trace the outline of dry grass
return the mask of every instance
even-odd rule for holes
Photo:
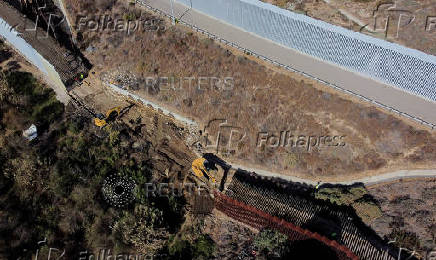
[[[436,181],[429,179],[424,179],[420,180],[412,180],[382,185],[378,185],[373,187],[369,187],[369,192],[379,203],[383,212],[383,216],[371,223],[371,227],[378,233],[382,235],[388,235],[395,229],[409,231],[417,235],[420,242],[420,246],[419,250],[425,251],[433,249],[436,243],[436,224],[435,226],[436,211],[434,205],[434,200],[436,196]]]
[[[436,142],[435,135],[425,130],[421,130],[393,116],[372,107],[350,101],[330,91],[324,91],[321,86],[315,86],[290,73],[280,73],[243,56],[237,55],[210,40],[202,38],[182,27],[169,27],[164,33],[148,32],[138,32],[128,37],[120,33],[104,32],[99,34],[91,33],[84,33],[84,43],[97,47],[97,51],[87,55],[100,73],[106,72],[112,76],[123,75],[132,75],[134,83],[127,86],[131,90],[149,99],[177,110],[196,119],[201,123],[205,124],[214,119],[227,119],[228,123],[246,133],[246,137],[234,147],[235,151],[228,158],[286,173],[297,173],[315,178],[322,176],[342,176],[369,171],[386,171],[392,168],[419,168],[434,167],[436,160]],[[272,150],[256,148],[257,133],[261,131],[279,132],[284,130],[303,135],[344,135],[346,147],[331,147],[320,149],[313,148],[309,153],[304,149],[278,149]],[[230,90],[219,90],[211,87],[200,90],[185,83],[180,90],[164,90],[146,85],[145,77],[197,77],[201,76],[230,77],[234,78],[234,88]],[[112,10],[113,16],[120,16],[126,12],[140,12],[117,2]],[[207,130],[212,133],[218,129],[216,125]],[[150,13],[143,12],[141,17],[152,17]]]

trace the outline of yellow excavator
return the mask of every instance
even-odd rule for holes
[[[134,104],[132,104],[124,108],[122,108],[118,106],[111,109],[107,111],[105,115],[101,114],[96,114],[94,120],[94,124],[99,127],[102,128],[106,126],[108,124],[114,121],[119,117],[126,113],[130,108],[134,106]]]
[[[69,92],[68,93],[68,94],[72,100],[78,107],[82,107],[94,117],[94,124],[99,127],[102,128],[106,126],[110,123],[111,123],[128,112],[128,110],[134,106],[135,106],[135,104],[128,101],[131,104],[126,107],[123,108],[119,106],[110,109],[105,113],[107,114],[98,113],[94,112],[94,110],[90,108],[83,102],[78,98],[73,95]]]
[[[109,123],[115,120],[119,115],[121,111],[121,107],[114,107],[106,112],[106,115],[101,114],[101,113],[96,115],[96,116],[94,119],[94,124],[99,127],[103,127],[107,125]]]
[[[211,171],[214,167],[213,166],[209,161],[202,157],[194,160],[192,164],[192,169],[195,175],[200,178],[204,177],[209,181],[213,183],[216,183],[216,179],[215,178],[212,174]]]

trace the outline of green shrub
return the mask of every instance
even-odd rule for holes
[[[326,200],[339,205],[343,205],[352,206],[355,210],[358,216],[365,222],[369,222],[381,216],[382,212],[379,206],[372,196],[368,194],[366,188],[362,186],[357,187],[344,187],[326,188],[322,188],[317,192],[315,194],[315,198]]]
[[[168,252],[171,257],[171,259],[192,259],[193,257],[193,250],[192,246],[189,241],[182,239],[178,236],[172,236],[169,240],[168,248]]]
[[[133,13],[126,13],[123,15],[123,19],[127,21],[132,21],[136,20],[136,15]]]
[[[193,257],[196,259],[209,259],[212,257],[215,250],[215,243],[208,234],[200,236],[198,239],[196,239],[193,245]]]
[[[269,229],[264,229],[254,239],[253,243],[257,250],[263,254],[268,255],[274,255],[279,256],[285,253],[289,245],[288,237],[285,235],[277,231]]]
[[[399,247],[406,248],[410,250],[414,250],[420,248],[420,242],[418,236],[414,233],[403,230],[396,228],[394,228],[391,233],[387,236],[391,241],[395,241],[395,245]]]
[[[133,245],[136,247],[140,247],[154,243],[159,243],[159,240],[164,239],[160,234],[159,229],[162,225],[163,219],[163,213],[159,210],[155,208],[150,207],[143,205],[137,205],[134,210],[133,214],[127,211],[125,211],[121,219],[116,222],[114,228],[114,232],[120,237],[124,244],[129,245]]]
[[[32,119],[43,124],[48,124],[60,118],[64,112],[64,105],[56,100],[51,99],[43,103],[37,105],[33,108]]]
[[[365,188],[363,187],[353,187],[349,188],[323,188],[318,191],[315,195],[315,197],[319,199],[328,200],[339,205],[350,205],[355,201],[363,197],[367,192]]]
[[[32,74],[25,72],[10,72],[6,75],[7,79],[8,85],[13,89],[16,94],[21,95],[31,95],[33,94],[34,86],[37,85],[36,79],[32,76]]]

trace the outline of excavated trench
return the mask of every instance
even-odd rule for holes
[[[20,37],[30,45],[55,68],[66,88],[70,89],[74,84],[78,75],[81,74],[87,75],[89,70],[92,68],[92,64],[87,60],[74,43],[72,37],[68,32],[68,25],[62,13],[52,0],[41,0],[29,2],[13,0],[0,1],[0,17],[16,31],[18,32]]]

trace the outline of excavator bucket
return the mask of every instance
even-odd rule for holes
[[[94,118],[94,124],[99,127],[103,127],[106,126],[107,123],[105,119]]]
[[[107,118],[114,117],[114,119],[119,115],[121,111],[121,107],[115,107],[113,108],[108,111],[107,110],[106,117]]]
[[[192,164],[192,169],[195,175],[200,178],[204,177],[205,178],[209,181],[213,182],[214,184],[216,181],[216,180],[209,170],[206,166],[207,162],[208,161],[204,158],[198,158],[194,160]]]

